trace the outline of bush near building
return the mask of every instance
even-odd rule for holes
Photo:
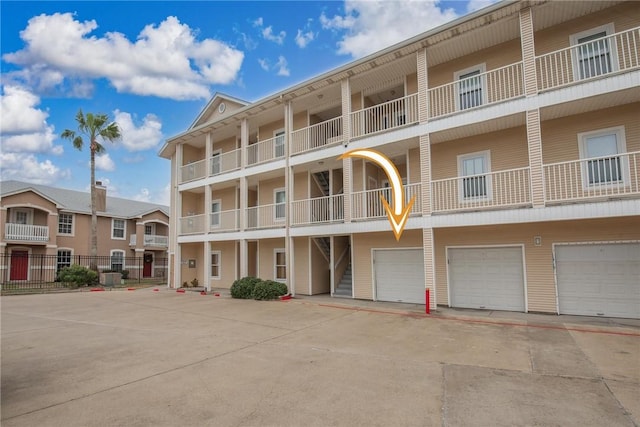
[[[287,287],[284,283],[268,280],[264,280],[254,277],[245,277],[234,281],[230,289],[231,295],[233,298],[244,299],[267,300],[276,299],[279,297],[288,293]]]

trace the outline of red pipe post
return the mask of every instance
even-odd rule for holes
[[[426,302],[425,309],[426,314],[430,314],[430,290],[427,288],[425,291],[425,298]]]

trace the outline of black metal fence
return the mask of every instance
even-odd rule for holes
[[[111,271],[120,272],[127,283],[154,281],[158,282],[166,280],[168,262],[168,258],[136,257],[102,256],[95,257],[83,255],[50,255],[32,254],[15,250],[13,253],[0,253],[0,284],[3,290],[46,289],[64,288],[66,284],[59,281],[59,272],[65,267],[73,265],[80,265],[88,268],[95,267],[100,272]]]

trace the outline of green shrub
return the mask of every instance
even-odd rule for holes
[[[65,267],[60,271],[59,276],[60,281],[66,283],[68,287],[75,288],[82,286],[88,286],[98,284],[98,273],[85,267],[75,264],[69,267]]]
[[[268,280],[262,281],[256,284],[253,293],[253,298],[256,300],[269,300],[276,299],[282,295],[286,295],[288,291],[287,287],[284,283]]]
[[[190,282],[192,287],[197,287],[199,286],[199,282],[197,278],[195,278]]]
[[[122,270],[121,273],[122,275],[122,279],[126,279],[125,280],[129,278],[129,274],[130,274],[129,270]]]
[[[253,277],[244,277],[233,282],[233,283],[230,289],[231,296],[234,298],[243,299],[253,299],[253,292],[256,284],[261,282],[261,279]]]

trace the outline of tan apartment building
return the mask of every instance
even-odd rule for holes
[[[250,104],[225,95],[216,95],[186,131],[167,140],[159,155],[171,160],[172,181],[170,243],[171,287],[196,278],[208,287],[228,288],[235,279],[248,275],[286,282],[292,294],[319,294],[380,301],[425,303],[425,289],[430,291],[432,306],[640,318],[640,7],[632,1],[503,1]],[[340,155],[355,149],[375,149],[392,160],[401,176],[406,203],[416,195],[403,235],[396,241],[381,200],[391,201],[393,189],[385,172],[375,162]]]
[[[90,256],[91,199],[90,193],[14,181],[0,182],[0,229],[2,233],[0,244],[2,259],[0,266],[0,282],[40,281],[45,282],[54,280],[57,271]],[[132,276],[138,278],[166,278],[168,273],[166,263],[169,235],[169,208],[166,206],[107,196],[107,188],[97,182],[98,250],[98,270],[129,270]]]

